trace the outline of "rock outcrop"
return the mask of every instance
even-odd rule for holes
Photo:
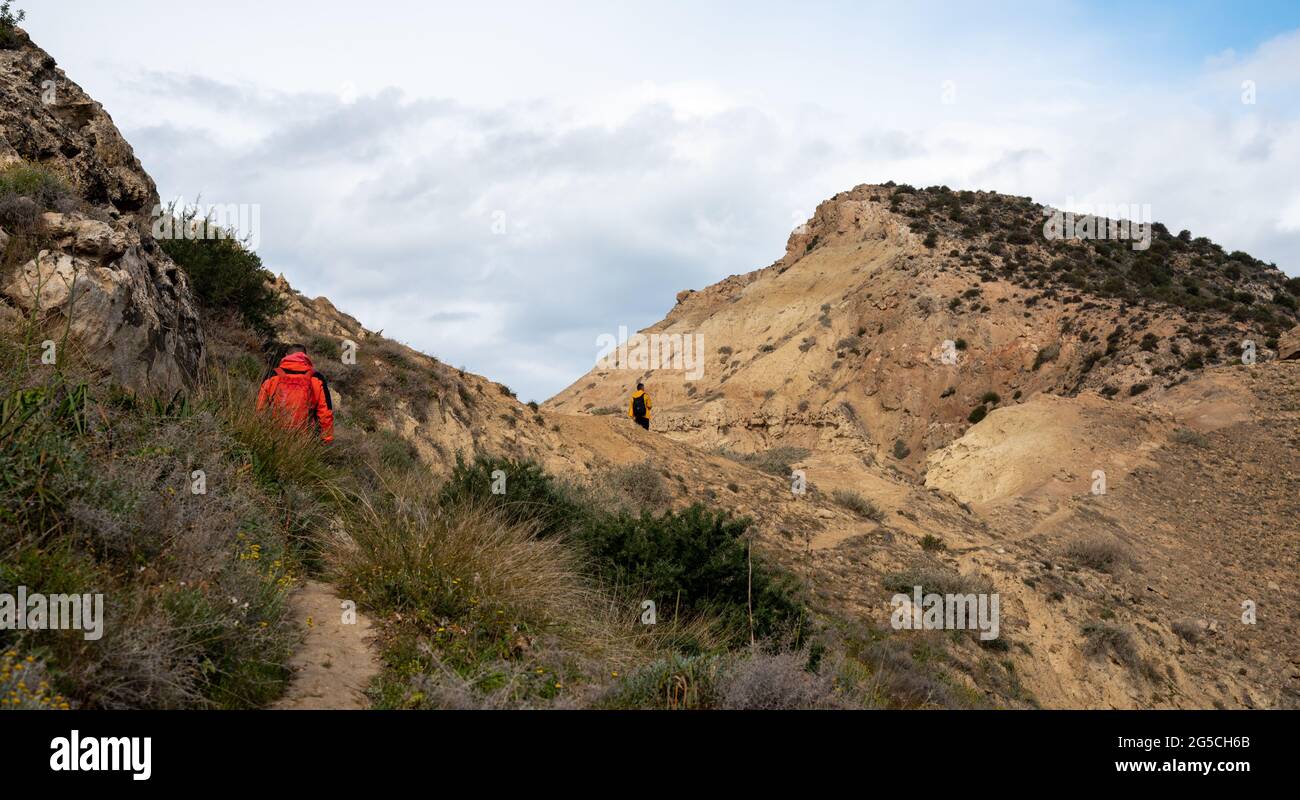
[[[1284,333],[1279,339],[1278,357],[1283,360],[1300,359],[1300,325]]]
[[[53,58],[20,33],[22,44],[16,49],[0,50],[0,169],[32,164],[64,181],[73,191],[37,219],[31,219],[21,237],[14,222],[0,219],[0,248],[6,268],[0,278],[0,303],[48,321],[68,321],[77,345],[121,383],[139,392],[167,392],[195,380],[205,353],[199,314],[185,276],[150,235],[151,219],[159,202],[156,187],[104,109],[59,69]],[[22,211],[23,198],[10,197],[8,207]]]

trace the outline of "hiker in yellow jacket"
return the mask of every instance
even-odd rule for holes
[[[635,391],[632,395],[629,403],[628,416],[648,431],[650,422],[651,399],[645,391],[642,383],[638,383]]]

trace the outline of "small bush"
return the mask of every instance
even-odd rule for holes
[[[674,654],[639,667],[610,688],[594,705],[598,708],[660,710],[698,710],[715,708],[718,704],[718,680],[722,667],[721,659],[716,655],[686,655]]]
[[[981,404],[972,409],[968,416],[968,421],[973,424],[980,422],[986,417],[988,410],[986,406]]]
[[[1171,626],[1171,630],[1177,635],[1189,644],[1195,644],[1199,642],[1202,635],[1201,628],[1195,622],[1188,620],[1180,620],[1174,622]]]
[[[862,518],[878,522],[883,519],[883,512],[871,501],[856,491],[844,489],[835,489],[832,494],[833,501],[848,509]]]
[[[46,664],[31,654],[21,658],[17,650],[0,651],[0,710],[38,710],[47,709],[68,710],[72,706],[66,697],[51,690]]]
[[[7,1],[0,4],[0,49],[12,49],[17,47],[20,41],[16,28],[17,24],[25,19],[25,11],[20,9],[16,11],[12,10],[11,3]]]
[[[581,522],[584,511],[567,489],[555,481],[534,462],[479,456],[472,462],[467,462],[458,454],[451,474],[438,493],[438,504],[445,508],[469,504],[484,507],[500,514],[505,523],[513,525],[528,523],[536,525],[538,537],[548,537],[567,532]],[[494,487],[504,489],[502,493],[494,493]],[[503,475],[504,482],[497,481]]]
[[[669,512],[656,516],[644,512],[636,517],[626,513],[592,516],[575,536],[591,557],[601,580],[610,585],[640,587],[647,597],[655,599],[661,609],[674,609],[687,617],[703,613],[715,615],[735,639],[749,638],[748,609],[752,584],[754,634],[764,639],[800,631],[806,614],[798,597],[798,589],[791,576],[771,566],[760,556],[754,555],[751,581],[748,531],[751,521],[696,504],[680,512]]]
[[[941,539],[931,534],[926,534],[921,541],[921,548],[925,551],[930,552],[934,552],[946,550],[946,546]]]
[[[724,709],[745,710],[828,709],[851,707],[836,686],[834,674],[828,668],[819,672],[809,668],[809,654],[802,651],[786,651],[770,653],[755,648],[745,657],[736,661],[723,671],[717,683],[720,707]]]
[[[1032,369],[1035,371],[1039,370],[1044,364],[1054,361],[1059,357],[1060,351],[1060,345],[1057,343],[1052,343],[1040,349],[1036,354]]]
[[[324,357],[334,361],[341,361],[342,351],[341,342],[337,337],[322,335],[313,335],[307,343],[309,351],[314,357]]]
[[[1188,429],[1178,429],[1171,434],[1171,438],[1175,443],[1190,445],[1198,447],[1204,447],[1208,446],[1208,439],[1198,432]]]
[[[0,197],[9,196],[17,196],[29,198],[43,211],[69,211],[74,209],[79,203],[76,193],[66,181],[56,173],[43,166],[20,162],[0,170]]]
[[[723,456],[771,474],[784,477],[789,476],[795,463],[807,457],[811,451],[805,448],[789,446],[780,446],[760,452],[749,454],[737,453],[724,448],[718,451]]]
[[[1099,622],[1084,625],[1082,631],[1085,638],[1084,654],[1092,658],[1109,655],[1136,675],[1153,681],[1158,675],[1154,667],[1140,656],[1132,635],[1129,631],[1109,622]]]
[[[648,460],[629,465],[612,467],[607,469],[596,478],[599,484],[612,495],[612,503],[625,506],[636,511],[643,509],[659,510],[668,507],[672,501],[672,494],[668,489],[661,473]]]
[[[905,570],[886,574],[882,579],[882,585],[888,590],[911,595],[915,586],[920,586],[923,594],[934,593],[943,595],[952,594],[991,594],[994,590],[991,580],[982,575],[965,575],[943,566],[918,565]]]
[[[902,460],[908,457],[911,453],[910,449],[902,439],[896,439],[892,448],[892,454],[895,459]]]
[[[42,210],[38,203],[30,198],[21,195],[0,193],[0,227],[10,234],[29,234],[37,231],[41,224],[41,216]]]
[[[1109,572],[1126,561],[1128,557],[1127,551],[1117,542],[1112,539],[1098,535],[1093,535],[1074,540],[1066,547],[1065,555],[1079,565],[1104,572]]]

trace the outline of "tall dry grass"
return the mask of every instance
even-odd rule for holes
[[[635,587],[597,586],[574,544],[558,536],[539,537],[537,523],[516,520],[475,500],[438,504],[438,481],[422,470],[373,475],[374,490],[349,495],[327,546],[327,570],[344,595],[390,619],[390,638],[402,639],[426,666],[411,678],[407,695],[418,694],[438,705],[462,707],[508,707],[543,702],[580,703],[581,692],[551,699],[537,693],[533,678],[536,671],[561,673],[580,684],[598,684],[641,662],[686,646],[696,650],[720,648],[724,640],[718,622],[707,616],[659,619],[655,625],[641,624],[641,596]]]

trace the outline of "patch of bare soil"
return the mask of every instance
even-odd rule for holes
[[[273,706],[277,709],[362,709],[370,706],[363,690],[380,670],[380,664],[372,643],[372,626],[370,620],[358,612],[345,618],[343,601],[328,584],[308,580],[291,598],[292,615],[305,631],[305,641],[290,663],[295,675],[285,696]]]

